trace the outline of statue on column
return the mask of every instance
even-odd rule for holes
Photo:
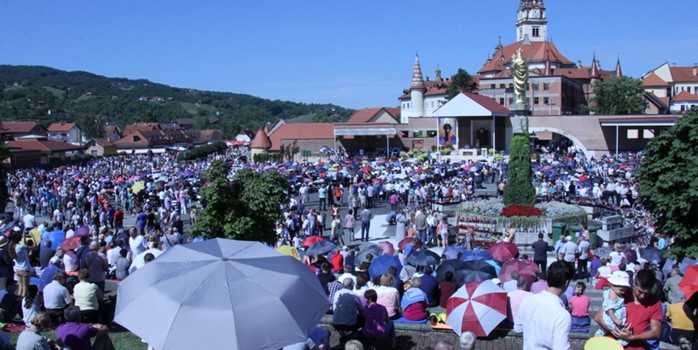
[[[523,106],[528,104],[526,93],[528,86],[528,79],[529,75],[528,68],[524,59],[523,58],[522,50],[520,46],[512,57],[511,69],[513,80],[515,95],[514,104]]]

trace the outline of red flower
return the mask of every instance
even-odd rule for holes
[[[506,217],[521,216],[543,216],[543,212],[539,209],[531,206],[515,205],[510,205],[502,209],[501,215]]]

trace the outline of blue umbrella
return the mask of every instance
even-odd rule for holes
[[[306,250],[305,254],[308,255],[315,256],[321,254],[325,254],[338,247],[333,241],[323,239],[314,243]]]
[[[494,258],[489,252],[482,250],[475,250],[471,251],[466,251],[466,255],[465,253],[461,258],[461,260],[465,261],[480,260],[494,260]]]
[[[397,269],[398,275],[403,267],[398,257],[394,255],[389,255],[385,254],[374,258],[371,263],[368,270],[369,274],[372,279],[383,274],[388,273],[389,266],[395,266]]]
[[[421,250],[414,251],[408,256],[406,260],[410,265],[415,266],[436,266],[440,260],[440,256],[432,251],[427,249],[419,249]]]
[[[48,239],[50,240],[52,244],[51,249],[55,251],[66,238],[66,233],[63,231],[59,229],[55,229],[51,231],[46,233],[46,235],[44,239]],[[43,247],[43,244],[40,246]]]
[[[445,255],[447,259],[456,259],[458,258],[458,254],[461,253],[462,255],[466,255],[467,251],[464,247],[460,246],[451,245],[444,249],[443,254],[444,255]]]
[[[501,265],[496,261],[492,259],[487,259],[489,260],[484,260],[486,263],[494,267],[497,274],[498,276],[501,270]]]

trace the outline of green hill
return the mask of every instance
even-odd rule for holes
[[[173,87],[144,80],[105,77],[82,71],[69,72],[41,66],[22,66],[0,65],[0,121],[36,121],[46,125],[60,121],[76,122],[92,137],[100,136],[101,126],[107,121],[122,125],[137,122],[167,122],[180,118],[195,118],[195,128],[208,128],[209,117],[221,118],[214,128],[224,129],[227,137],[232,137],[241,128],[254,129],[267,123],[274,123],[281,119],[291,119],[301,116],[307,121],[346,121],[351,114],[352,110],[329,104],[309,104],[266,99],[244,94],[204,91]]]

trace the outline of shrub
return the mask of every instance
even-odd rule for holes
[[[179,161],[184,161],[195,160],[200,158],[204,158],[211,154],[218,152],[224,152],[227,148],[226,144],[222,142],[215,142],[215,143],[203,145],[181,153],[177,157]]]
[[[524,133],[512,135],[511,146],[511,150],[509,163],[508,182],[505,187],[504,192],[504,202],[505,206],[514,205],[534,206],[535,202],[535,189],[532,183],[532,175],[530,155],[531,144],[529,135]]]

